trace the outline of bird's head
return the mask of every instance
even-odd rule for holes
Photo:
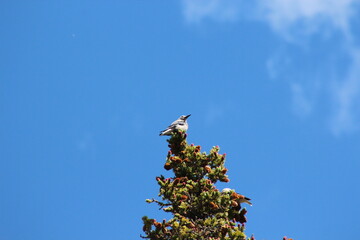
[[[187,115],[183,115],[179,117],[181,118],[178,119],[182,120],[186,120],[189,116],[190,118],[191,114]]]

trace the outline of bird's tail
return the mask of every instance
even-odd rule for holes
[[[159,136],[170,135],[171,135],[172,129],[166,129],[162,131],[161,131],[159,135]]]
[[[239,202],[242,203],[246,203],[250,205],[251,207],[252,205],[252,203],[250,201],[251,199],[242,195],[238,194],[237,194]]]
[[[164,130],[160,132],[159,136],[169,135],[167,133],[166,135],[166,130]]]
[[[252,200],[249,198],[245,197],[244,200],[244,202],[250,205],[251,207],[252,205],[252,203],[248,200]]]

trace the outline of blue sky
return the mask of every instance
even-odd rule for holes
[[[360,194],[359,186],[360,154],[360,39],[359,18],[360,2],[356,0],[277,0],[273,1],[197,0],[177,1],[52,1],[10,1],[1,3],[0,17],[0,239],[13,240],[138,239],[142,229],[141,218],[144,214],[161,220],[170,216],[160,212],[155,205],[145,204],[145,198],[157,197],[158,189],[154,176],[171,174],[163,169],[167,150],[166,138],[157,136],[159,132],[181,114],[191,114],[188,142],[202,145],[205,152],[217,144],[226,155],[231,183],[218,185],[233,188],[253,199],[253,207],[249,207],[246,233],[260,239],[280,239],[285,235],[298,239],[348,239],[357,235]]]

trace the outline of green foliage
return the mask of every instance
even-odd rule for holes
[[[163,176],[156,177],[156,180],[160,187],[159,194],[161,201],[153,199],[147,199],[148,204],[154,202],[158,204],[163,211],[172,213],[172,218],[167,221],[158,222],[154,219],[143,217],[143,230],[146,235],[141,237],[153,240],[174,240],[197,239],[245,240],[244,228],[246,209],[241,207],[241,203],[248,202],[249,199],[237,193],[233,190],[224,192],[220,192],[214,184],[218,181],[225,182],[229,182],[229,178],[226,174],[227,170],[224,165],[225,161],[225,154],[220,154],[218,146],[212,148],[209,154],[201,151],[201,146],[188,145],[186,141],[187,134],[180,132],[176,132],[168,140],[170,150],[167,155],[166,162],[164,168],[173,171],[175,177],[167,178]]]

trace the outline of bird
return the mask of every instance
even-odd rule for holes
[[[228,193],[233,191],[233,192],[236,190],[228,188],[224,188],[222,191],[222,193]]]
[[[250,205],[251,207],[252,205],[252,203],[250,201],[251,199],[247,197],[243,196],[245,195],[237,194],[237,198],[236,196],[238,203],[246,203]]]
[[[252,203],[250,201],[251,199],[247,197],[246,197],[243,195],[236,193],[234,189],[226,188],[225,187],[222,191],[223,194],[228,194],[230,195],[232,200],[234,200],[239,203],[238,204],[242,203],[246,203],[250,205],[251,207],[252,205]]]
[[[175,131],[181,130],[182,131],[187,131],[188,127],[188,123],[186,122],[187,118],[191,116],[191,114],[187,115],[183,115],[181,116],[176,120],[169,126],[164,130],[160,132],[159,136],[169,135],[173,135],[171,134]]]

